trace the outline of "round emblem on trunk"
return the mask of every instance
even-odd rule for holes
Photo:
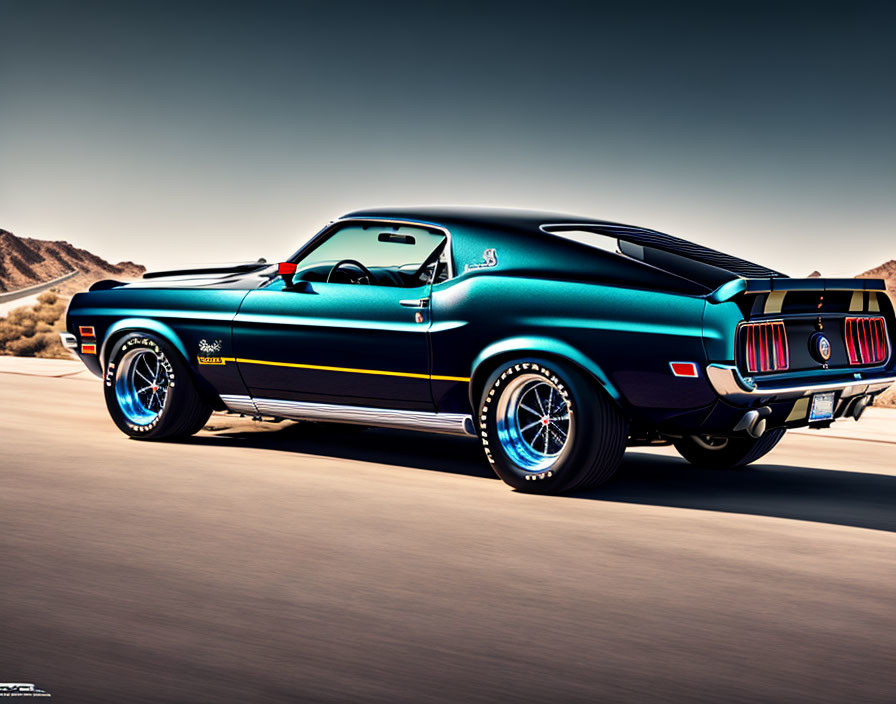
[[[813,357],[818,361],[823,363],[830,360],[832,348],[829,340],[823,333],[814,333],[810,339],[810,351]]]

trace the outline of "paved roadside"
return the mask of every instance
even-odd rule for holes
[[[61,702],[219,702],[415,704],[569,703],[892,704],[896,681],[891,644],[896,627],[893,586],[896,581],[896,474],[893,445],[790,434],[768,455],[744,471],[690,467],[669,448],[632,448],[616,481],[603,488],[563,498],[516,494],[492,475],[477,440],[386,430],[346,434],[290,423],[206,429],[187,441],[166,443],[129,441],[108,418],[99,381],[0,373],[0,550],[0,676],[9,681],[32,682]]]
[[[817,430],[806,428],[789,431],[793,433],[844,439],[884,442],[896,444],[896,408],[882,408],[874,407],[866,409],[859,422],[849,419],[841,420],[834,423],[827,429]]]
[[[10,374],[43,377],[63,377],[96,380],[97,378],[87,370],[85,366],[78,360],[48,359],[0,355],[0,374]]]

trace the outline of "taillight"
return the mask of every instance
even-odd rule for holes
[[[882,363],[888,356],[888,346],[886,324],[883,317],[847,317],[845,321],[845,339],[850,365],[875,364]]]
[[[753,373],[760,372],[781,371],[789,368],[789,349],[785,327],[783,321],[770,321],[768,322],[748,323],[742,324],[739,330],[740,349],[749,372]]]

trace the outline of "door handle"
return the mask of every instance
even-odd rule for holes
[[[426,308],[429,306],[430,298],[422,298],[420,299],[408,299],[400,300],[400,305],[405,307],[418,308]]]

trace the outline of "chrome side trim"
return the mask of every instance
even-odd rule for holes
[[[229,410],[238,413],[256,415],[259,413],[251,397],[243,395],[220,395],[222,401]]]
[[[272,416],[294,420],[308,420],[346,423],[466,436],[476,436],[476,430],[471,416],[466,414],[438,413],[408,410],[386,409],[344,405],[255,398],[244,396],[224,395],[220,398],[231,411],[247,414]]]
[[[729,365],[709,364],[706,370],[706,376],[715,391],[727,401],[735,403],[747,403],[760,398],[767,399],[781,399],[798,398],[825,391],[843,391],[842,395],[848,397],[868,393],[874,393],[884,390],[896,381],[896,376],[872,379],[859,379],[837,382],[826,382],[784,387],[770,387],[764,388],[748,384],[735,367]]]
[[[65,332],[61,332],[60,335],[61,342],[64,347],[68,349],[73,351],[77,351],[78,346],[77,339],[73,334]]]

